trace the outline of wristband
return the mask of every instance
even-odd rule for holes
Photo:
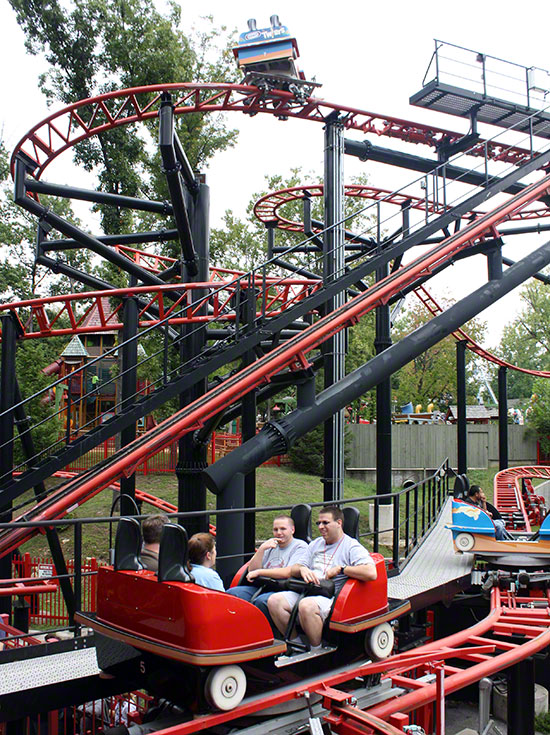
[[[345,570],[346,566],[341,566],[340,568],[340,572],[341,574],[345,574]]]

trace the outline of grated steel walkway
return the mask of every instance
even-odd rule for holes
[[[424,86],[421,90],[410,97],[409,104],[430,109],[461,117],[470,117],[474,112],[478,121],[491,124],[508,129],[512,128],[518,132],[535,135],[546,139],[550,138],[550,114],[545,110],[541,110],[483,94],[467,89],[457,87],[434,80]]]
[[[452,498],[449,497],[442,510],[438,522],[424,540],[413,557],[400,574],[388,579],[388,597],[398,599],[410,599],[413,609],[442,600],[449,599],[462,587],[469,583],[474,554],[457,554],[454,550],[451,531],[444,526],[451,523]]]
[[[1,666],[0,687],[0,696],[28,689],[31,682],[33,688],[39,688],[96,675],[99,673],[96,657],[95,646],[90,648],[38,657],[29,658],[28,660],[14,661]]]

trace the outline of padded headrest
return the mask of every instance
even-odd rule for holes
[[[310,543],[312,539],[311,532],[311,518],[312,510],[310,505],[303,503],[295,505],[292,509],[290,513],[295,525],[295,530],[294,537],[307,542]]]
[[[119,521],[115,540],[114,559],[114,567],[115,571],[120,571],[124,570],[135,571],[144,568],[139,559],[142,543],[141,526],[135,518],[121,517]]]
[[[456,499],[466,499],[467,495],[470,485],[468,478],[465,474],[461,474],[456,476],[453,488],[453,497]]]
[[[355,506],[345,506],[342,510],[344,516],[343,527],[344,533],[345,533],[353,538],[359,539],[359,522],[360,512]]]
[[[177,524],[165,523],[160,541],[158,571],[157,577],[159,582],[172,581],[193,582],[194,580],[187,568],[187,562],[188,550],[187,546],[188,538],[186,530]]]

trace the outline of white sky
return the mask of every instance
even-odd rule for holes
[[[517,5],[489,0],[464,0],[458,4],[421,0],[417,4],[400,0],[385,3],[276,0],[270,4],[256,0],[201,0],[182,3],[184,31],[203,15],[212,14],[216,22],[244,32],[248,18],[255,17],[260,28],[269,25],[269,16],[276,12],[297,39],[301,55],[300,64],[308,79],[314,76],[323,84],[317,95],[332,102],[464,132],[468,129],[467,121],[416,108],[408,105],[408,97],[419,90],[434,47],[434,37],[528,66],[550,67],[547,55],[548,24],[543,20],[549,11],[535,12],[533,5],[519,13]],[[323,133],[321,124],[290,120],[284,123],[263,115],[252,118],[233,113],[228,122],[241,130],[237,147],[217,156],[206,173],[211,187],[213,224],[217,224],[226,208],[242,216],[251,195],[264,187],[264,174],[287,174],[294,165],[322,176],[323,160]],[[10,152],[23,134],[50,112],[37,88],[37,76],[44,68],[40,59],[26,55],[23,36],[7,1],[0,2],[2,90],[0,130]],[[486,271],[485,258],[478,257],[453,267],[429,287],[435,296],[447,295],[459,298],[485,282]],[[393,189],[414,178],[414,174],[345,157],[345,176],[366,172],[372,185]],[[512,294],[481,315],[489,324],[487,345],[495,346],[504,324],[512,318],[518,307],[517,295]],[[513,259],[544,242],[544,235],[516,238],[504,254]],[[433,151],[423,146],[408,147],[409,152],[434,157]],[[371,138],[372,142],[387,147],[400,147],[397,141]],[[488,136],[496,134],[496,129],[481,131]],[[53,181],[53,169],[47,173]]]

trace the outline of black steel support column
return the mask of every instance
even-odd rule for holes
[[[242,398],[241,419],[242,423],[241,430],[243,443],[256,434],[256,390],[252,390]],[[244,548],[246,552],[254,553],[256,540],[255,535],[255,513],[247,513],[244,519]],[[253,509],[256,505],[256,469],[244,476],[244,506]],[[248,288],[244,306],[246,311],[245,316],[249,329],[253,329],[256,310],[256,294],[254,288]],[[255,360],[255,353],[251,351],[244,356],[245,365],[252,364]]]
[[[376,386],[376,491],[378,495],[390,493],[392,486],[392,462],[391,443],[392,439],[391,422],[391,376],[389,375]],[[387,304],[376,308],[376,335],[374,343],[376,354],[379,354],[391,346],[390,309]],[[389,265],[387,264],[376,270],[376,280],[381,282],[389,273]],[[381,503],[388,503],[392,500],[388,498]]]
[[[463,474],[467,473],[467,431],[466,408],[466,375],[465,364],[466,340],[457,341],[456,352],[457,395],[457,468],[458,474]]]
[[[56,526],[45,531],[56,572],[61,578],[59,582],[68,613],[70,626],[74,624],[75,603],[73,589],[68,575],[68,571]],[[23,406],[18,406],[15,410],[15,419],[19,432],[24,455],[27,460],[34,459],[36,452],[33,439],[29,429],[30,423],[30,417],[26,415]],[[45,483],[41,482],[34,487],[35,496],[43,497],[46,492]],[[15,386],[15,403],[20,405],[22,398],[16,377]]]
[[[216,568],[224,583],[224,586],[228,587],[234,574],[244,562],[244,518],[242,513],[226,514],[218,516],[216,520],[216,533],[218,558]],[[237,472],[232,477],[221,494],[217,496],[217,510],[222,510],[244,507],[245,484],[243,473]]]
[[[122,335],[123,345],[121,351],[121,410],[125,410],[130,404],[136,400],[137,384],[137,361],[138,343],[137,339],[130,339],[137,335],[139,318],[137,300],[130,296],[124,300],[123,313],[123,326]],[[120,491],[123,496],[128,496],[135,501],[135,471],[130,477],[123,475],[120,481]],[[124,447],[131,443],[136,437],[136,424],[132,423],[120,432],[120,446]],[[133,503],[122,496],[120,511],[120,515],[132,515],[136,512]]]
[[[3,415],[0,425],[0,473],[2,486],[7,483],[13,478],[14,435],[15,413],[12,409],[15,404],[16,390],[16,345],[18,330],[15,318],[11,315],[0,316],[0,321],[2,337],[0,385],[0,411]],[[10,553],[0,559],[0,578],[8,579],[12,577],[12,554]],[[11,520],[11,502],[4,503],[0,493],[0,514],[4,522]],[[11,613],[11,597],[0,597],[0,613]]]
[[[207,445],[205,441],[197,442],[193,433],[188,433],[178,443],[178,460],[176,471],[178,486],[178,508],[180,512],[200,511],[206,509],[206,488],[200,474],[207,466]],[[193,241],[196,247],[198,272],[195,278],[199,282],[209,281],[209,216],[210,196],[209,187],[203,183],[198,188],[193,197],[187,195]],[[206,342],[206,329],[197,329],[197,324],[192,324],[185,328],[187,335],[180,344],[180,354],[182,362],[200,353]],[[207,379],[203,379],[190,390],[180,395],[180,406],[184,407],[204,394],[207,388]],[[209,524],[207,516],[188,517],[184,523],[190,537],[193,533],[208,531]],[[194,291],[195,300],[205,295],[203,291]],[[206,313],[207,305],[206,300],[202,309]]]
[[[507,732],[511,735],[534,735],[535,731],[534,709],[535,691],[535,660],[531,657],[512,665],[508,671],[507,704]]]
[[[500,366],[498,374],[499,432],[499,470],[507,469],[509,460],[508,447],[508,412],[507,389],[507,368],[504,366]]]
[[[326,123],[325,130],[324,183],[324,204],[325,232],[323,240],[324,256],[323,276],[325,283],[330,283],[344,273],[344,252],[343,201],[344,197],[343,170],[344,146],[343,127],[337,117]],[[344,498],[344,410],[339,410],[324,423],[324,476],[322,481],[324,485],[323,497],[326,502]],[[341,331],[326,342],[323,348],[324,359],[324,383],[325,389],[338,382],[345,376],[345,331]],[[344,304],[345,293],[341,292],[327,303],[326,314]]]
[[[235,473],[247,473],[281,451],[281,446],[286,450],[336,411],[343,408],[375,386],[381,381],[430,348],[537,272],[550,264],[550,241],[528,255],[504,273],[502,279],[489,282],[478,289],[394,344],[385,351],[350,373],[337,385],[323,391],[316,396],[314,405],[299,406],[295,410],[278,420],[276,427],[269,423],[253,438],[208,468],[204,475],[209,488],[215,493],[220,493]]]

